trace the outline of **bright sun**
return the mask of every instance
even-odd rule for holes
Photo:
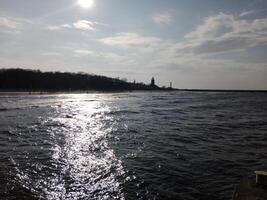
[[[82,7],[84,8],[88,8],[92,7],[93,3],[94,5],[94,0],[78,0],[78,4]]]

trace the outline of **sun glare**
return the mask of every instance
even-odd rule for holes
[[[94,5],[94,0],[78,0],[78,4],[82,7],[84,8],[88,8],[92,7],[93,3]]]

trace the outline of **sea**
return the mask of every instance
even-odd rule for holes
[[[267,170],[267,93],[261,92],[208,92],[173,91],[169,92],[132,92],[110,93],[70,94],[31,95],[0,96],[0,199],[9,200],[17,199],[72,200],[107,200],[111,199],[132,200],[166,200],[170,199],[179,200],[230,200],[236,185],[245,180],[254,181],[255,177],[254,170]]]

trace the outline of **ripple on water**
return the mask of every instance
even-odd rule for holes
[[[7,199],[22,197],[26,199],[92,199],[162,199],[223,200],[230,199],[233,191],[232,185],[238,183],[241,179],[252,176],[254,170],[266,168],[266,137],[267,125],[266,120],[267,96],[263,94],[251,93],[207,93],[176,92],[172,93],[133,93],[70,95],[50,95],[37,97],[31,96],[4,98],[0,97],[0,184],[4,183],[5,187],[0,187],[0,193]]]
[[[108,110],[97,115],[92,115],[101,110],[96,108],[99,102],[90,101],[85,101],[78,106],[73,104],[76,101],[69,101],[63,102],[65,107],[55,107],[52,116],[40,122],[31,122],[31,127],[26,123],[22,125],[16,126],[14,132],[21,132],[22,134],[19,138],[15,138],[15,148],[13,151],[14,155],[10,157],[13,167],[13,174],[16,174],[16,181],[25,188],[37,193],[47,199],[100,199],[110,199],[110,197],[119,198],[123,199],[123,195],[118,178],[125,173],[120,160],[115,155],[113,150],[109,147],[107,139],[108,135],[113,129],[110,117],[105,116],[105,112],[109,112]],[[2,131],[2,135],[11,135],[11,131]],[[20,160],[23,156],[26,160]]]

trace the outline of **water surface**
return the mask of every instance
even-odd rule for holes
[[[253,170],[267,169],[267,93],[261,93],[159,92],[140,93],[80,94],[29,96],[0,96],[0,193],[3,199],[45,199],[50,200],[67,199],[174,199],[197,200],[223,200],[230,199],[233,191],[234,185],[247,178],[254,178]]]

